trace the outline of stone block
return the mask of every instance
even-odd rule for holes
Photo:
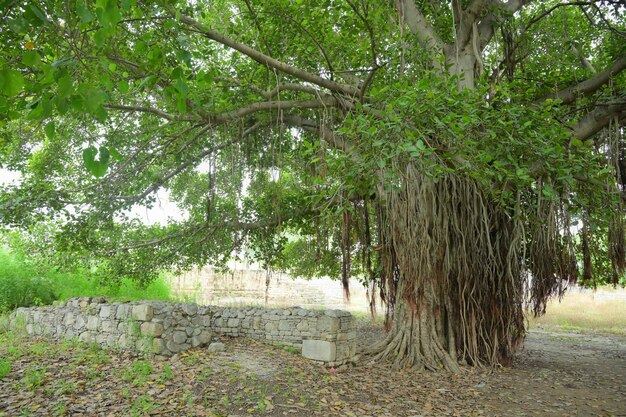
[[[118,340],[118,336],[114,334],[108,334],[106,340],[106,345],[111,348],[113,348],[117,346]]]
[[[193,348],[194,347],[203,346],[209,344],[211,340],[212,334],[211,332],[207,331],[203,331],[198,335],[193,337],[191,343]]]
[[[75,319],[75,317],[73,313],[69,313],[69,312],[65,314],[63,321],[63,325],[66,326],[73,326]]]
[[[160,323],[148,322],[144,322],[141,326],[141,334],[144,336],[148,336],[157,337],[162,335],[164,331],[163,325]]]
[[[179,344],[173,341],[174,340],[171,340],[167,341],[166,346],[169,351],[173,353],[177,353],[182,351],[188,348],[190,346],[186,344]]]
[[[281,331],[290,331],[294,329],[294,322],[289,320],[283,320],[279,322],[278,329]]]
[[[86,343],[91,343],[95,342],[95,338],[94,333],[87,331],[83,332],[79,335],[79,340]]]
[[[184,313],[189,316],[194,316],[196,315],[198,311],[198,307],[196,304],[192,303],[182,303],[181,307]]]
[[[157,354],[162,354],[166,347],[164,342],[163,339],[157,338],[156,338],[152,340],[152,353]]]
[[[84,328],[85,328],[86,322],[83,316],[82,315],[78,315],[75,320],[73,326],[75,330],[80,330]]]
[[[187,339],[187,333],[183,331],[174,331],[172,339],[174,343],[179,344],[183,344]]]
[[[213,353],[220,352],[225,350],[225,346],[223,343],[219,342],[214,342],[209,345],[208,350],[209,353]]]
[[[236,318],[232,318],[228,320],[228,327],[234,328],[238,327],[240,323],[240,319]]]
[[[76,333],[73,328],[70,328],[66,329],[64,338],[67,339],[72,339],[76,337]]]
[[[87,330],[94,331],[98,330],[98,327],[100,322],[98,317],[96,316],[89,316],[87,320],[87,322],[86,326]]]
[[[317,329],[321,332],[335,332],[339,330],[339,319],[334,317],[327,316],[323,316],[318,318],[317,323]]]
[[[102,331],[106,333],[110,333],[114,332],[117,327],[118,327],[114,321],[110,320],[103,320],[101,324]]]
[[[141,304],[139,305],[134,305],[132,309],[132,318],[139,321],[150,321],[154,315],[153,306],[146,304]]]
[[[120,304],[122,305],[117,306],[115,317],[116,319],[120,320],[124,320],[130,317],[131,306],[127,304]]]
[[[103,305],[100,307],[100,311],[99,316],[102,318],[106,319],[110,318],[113,312],[113,310],[112,306],[108,305]]]
[[[335,342],[326,341],[320,340],[303,340],[302,345],[302,356],[306,358],[319,361],[330,362],[336,360],[337,351]]]

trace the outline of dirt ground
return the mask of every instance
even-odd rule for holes
[[[556,333],[533,331],[528,334],[524,351],[519,355],[512,368],[499,370],[486,378],[484,390],[484,405],[486,413],[490,415],[517,416],[626,416],[626,338],[622,336],[596,336],[571,333]]]
[[[368,365],[366,361],[353,368],[337,371],[329,370],[279,346],[266,345],[243,339],[225,339],[226,351],[210,355],[206,349],[198,349],[165,361],[148,361],[131,355],[102,351],[89,347],[37,340],[7,341],[0,345],[0,357],[11,358],[11,373],[0,381],[0,416],[209,416],[238,417],[254,415],[267,416],[425,417],[438,416],[626,416],[626,337],[533,332],[528,335],[526,346],[511,368],[493,370],[467,370],[457,375],[406,370],[397,372],[380,365]],[[381,329],[363,324],[358,341],[362,345],[381,336]]]

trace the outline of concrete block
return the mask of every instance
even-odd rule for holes
[[[336,360],[336,356],[337,352],[336,347],[336,343],[334,342],[319,340],[303,340],[302,347],[302,356],[306,358],[319,361],[330,362]]]

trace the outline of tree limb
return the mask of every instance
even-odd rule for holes
[[[222,124],[257,112],[277,110],[298,109],[312,109],[332,107],[337,107],[341,104],[339,100],[331,96],[325,96],[318,99],[306,100],[297,100],[275,101],[259,102],[248,105],[235,110],[230,111],[214,115],[210,115],[204,120],[211,124]]]
[[[436,33],[434,29],[419,10],[416,5],[414,0],[397,0],[397,7],[399,11],[401,20],[405,22],[409,28],[410,31],[415,35],[422,46],[435,52],[442,53],[445,46],[445,44]],[[437,56],[433,60],[434,67],[438,67],[440,65]]]
[[[573,129],[573,135],[582,140],[587,139],[595,134],[608,125],[612,118],[616,116],[619,118],[626,116],[626,97],[624,97],[622,101],[616,101],[604,104],[597,104],[594,110],[582,118]]]
[[[478,30],[480,41],[480,49],[483,50],[493,37],[498,21],[498,14],[494,12],[488,14],[479,21]],[[505,3],[496,2],[497,8],[502,11],[510,13],[511,15],[520,10],[524,6],[528,4],[532,0],[510,0]]]
[[[548,99],[560,99],[563,104],[569,104],[573,102],[578,98],[582,96],[588,96],[594,93],[604,85],[615,75],[626,69],[626,56],[623,56],[618,59],[608,68],[601,72],[597,73],[590,78],[579,83],[570,86],[553,94],[551,94],[535,101],[536,103],[544,101]]]
[[[110,109],[114,110],[118,110],[128,112],[132,112],[149,113],[154,114],[161,118],[172,121],[193,121],[197,119],[190,117],[185,117],[178,115],[174,115],[161,110],[150,107],[142,106],[133,106],[123,105],[109,104],[105,104],[104,107]]]
[[[304,81],[309,82],[335,92],[352,96],[358,95],[358,90],[351,86],[339,83],[308,72],[268,56],[246,45],[228,37],[214,30],[208,28],[202,24],[188,16],[182,15],[179,21],[189,26],[199,33],[208,38],[231,48],[247,56],[257,62],[263,65],[292,76]],[[168,6],[167,7],[172,16],[176,16],[175,10]]]

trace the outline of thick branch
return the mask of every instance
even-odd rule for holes
[[[339,83],[319,76],[300,69],[268,56],[248,46],[226,36],[214,30],[208,28],[202,24],[186,15],[182,15],[179,21],[191,27],[196,31],[208,38],[231,48],[245,55],[263,65],[292,76],[304,81],[309,82],[335,92],[355,96],[358,94],[358,90],[351,86]],[[175,16],[176,14],[174,10],[170,8],[170,13]]]
[[[436,33],[434,29],[419,10],[416,5],[414,0],[397,0],[397,5],[400,14],[400,18],[406,23],[410,30],[417,38],[420,43],[425,47],[435,52],[442,53],[444,48],[445,44]],[[435,66],[439,66],[439,61],[435,56],[434,60]]]
[[[335,133],[332,129],[317,122],[300,116],[288,114],[282,117],[282,122],[295,127],[299,127],[303,129],[319,136],[321,140],[323,140],[330,144],[333,148],[344,151],[349,153],[354,152],[354,146],[337,135]]]
[[[482,18],[478,26],[478,30],[480,41],[480,49],[482,51],[492,38],[495,32],[499,17],[497,12],[493,12]],[[518,11],[524,6],[528,4],[532,0],[510,0],[506,3],[502,3],[496,2],[498,8],[502,11],[510,13],[511,15]]]
[[[206,120],[211,124],[222,124],[257,112],[278,110],[299,109],[312,109],[332,107],[338,107],[340,104],[339,100],[331,96],[326,96],[318,99],[308,100],[272,101],[253,103],[235,110],[230,111],[215,115],[208,116]]]
[[[623,56],[614,62],[612,66],[586,80],[568,87],[556,93],[540,99],[535,102],[541,102],[547,99],[560,99],[565,105],[573,102],[578,98],[582,96],[587,96],[592,94],[608,83],[611,78],[615,75],[626,69],[626,56]]]
[[[143,106],[132,106],[111,104],[107,104],[103,107],[114,110],[119,110],[127,112],[152,113],[158,116],[158,117],[172,121],[190,121],[197,120],[192,117],[185,117],[178,115],[174,115],[155,108]]]
[[[573,134],[579,139],[584,140],[592,136],[608,125],[611,120],[616,116],[619,118],[626,116],[626,96],[623,101],[597,105],[595,109],[580,120],[578,124],[574,127]]]

